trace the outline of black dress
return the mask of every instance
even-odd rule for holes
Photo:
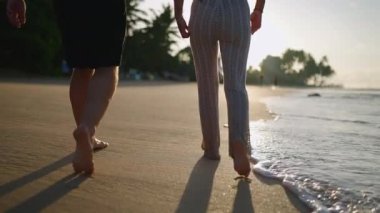
[[[65,58],[71,68],[94,68],[112,66],[118,66],[120,63],[122,47],[124,41],[126,20],[124,0],[55,0],[55,7],[57,15],[58,23],[61,32],[65,55]]]

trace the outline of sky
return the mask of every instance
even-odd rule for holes
[[[248,65],[257,68],[262,60],[268,55],[279,56],[288,48],[297,49],[301,49],[312,54],[317,60],[321,59],[325,54],[328,57],[330,65],[335,69],[336,75],[330,79],[330,83],[341,84],[349,88],[380,88],[380,43],[380,0],[308,0],[304,1],[296,0],[267,0],[263,16],[262,28],[252,36],[250,51],[248,59]],[[141,7],[147,10],[152,9],[160,11],[163,4],[169,4],[173,6],[173,0],[144,0]],[[184,17],[188,20],[190,13],[190,9],[192,0],[184,0]],[[189,40],[181,40],[178,49],[189,45]],[[255,0],[248,0],[252,10]]]

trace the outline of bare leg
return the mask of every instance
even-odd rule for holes
[[[86,102],[89,84],[90,81],[94,73],[94,69],[75,69],[72,75],[70,85],[70,98],[72,109],[74,116],[77,127],[78,126],[80,122]],[[98,139],[94,136],[92,139],[92,146],[94,150],[106,148],[109,144],[106,142],[102,141]]]
[[[118,67],[114,66],[115,67],[105,67],[96,69],[94,74],[89,82],[86,102],[84,104],[84,109],[78,127],[75,129],[73,134],[76,141],[76,153],[73,162],[73,167],[76,172],[81,172],[92,173],[94,168],[92,160],[92,149],[91,144],[93,136],[94,138],[96,128],[106,111],[116,89],[118,78]]]
[[[87,97],[89,83],[94,73],[94,69],[74,69],[74,70],[71,77],[70,88],[70,99],[73,112],[76,124],[78,126],[80,122],[83,112]]]

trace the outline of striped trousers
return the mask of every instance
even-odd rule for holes
[[[246,0],[193,0],[189,25],[191,45],[195,67],[198,87],[200,118],[205,149],[219,149],[220,139],[218,101],[219,75],[218,77],[217,66],[218,44],[219,44],[223,66],[224,76],[224,88],[227,102],[229,131],[229,144],[234,143],[244,143],[250,152],[249,135],[249,119],[248,112],[249,104],[245,85],[246,79],[246,68],[250,42],[250,15],[249,6]],[[230,148],[229,154],[233,158]]]

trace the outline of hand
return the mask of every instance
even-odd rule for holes
[[[7,5],[7,15],[10,23],[15,27],[19,28],[24,24],[26,23],[26,15],[25,17],[26,11],[26,5],[24,0],[8,0]]]
[[[258,30],[261,28],[262,14],[260,11],[255,11],[257,10],[253,11],[250,18],[251,20],[251,34],[253,34]]]
[[[183,17],[184,16],[179,16],[181,17],[176,18],[177,25],[179,30],[182,37],[183,38],[188,38],[190,35],[189,28],[186,22]]]

